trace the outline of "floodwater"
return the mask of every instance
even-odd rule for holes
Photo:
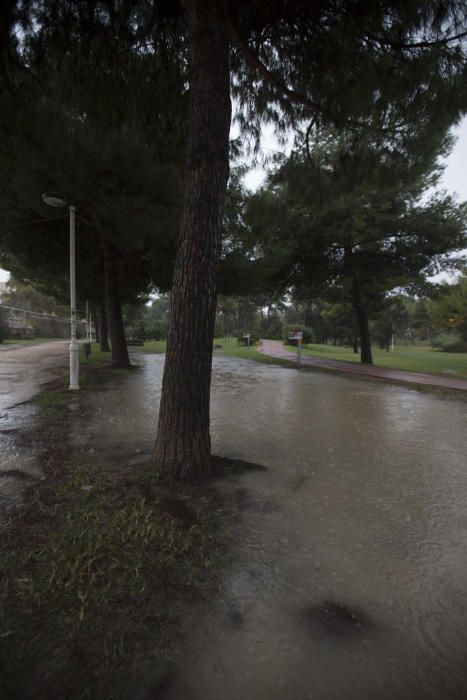
[[[68,363],[68,343],[63,341],[24,346],[18,345],[0,345],[0,523],[8,519],[10,511],[21,503],[25,486],[43,478],[40,456],[30,438],[30,431],[33,426],[37,409],[30,401],[39,391],[43,385],[62,375]]]
[[[465,699],[467,692],[467,403],[455,397],[365,380],[299,371],[219,356],[214,359],[212,395],[212,433],[214,453],[263,464],[267,469],[219,481],[218,488],[242,515],[233,534],[234,545],[217,597],[187,614],[184,624],[186,645],[171,683],[156,697],[168,700],[374,700]],[[154,437],[164,356],[134,354],[141,368],[116,380],[99,392],[70,399],[71,445],[75,452],[106,462],[136,464],[150,453]]]
[[[212,396],[212,436],[214,453],[264,464],[268,469],[219,482],[219,488],[242,514],[234,549],[217,598],[185,619],[186,647],[173,681],[161,696],[170,700],[286,700],[466,698],[467,689],[467,403],[456,398],[370,381],[302,372],[217,356],[214,361]],[[145,410],[159,399],[163,356],[136,355],[141,368],[93,397],[87,411],[80,412],[74,434],[75,447],[106,460],[128,454],[130,464],[151,451],[157,415]]]

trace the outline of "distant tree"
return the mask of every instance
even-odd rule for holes
[[[45,293],[44,291],[29,283],[18,280],[11,274],[2,293],[2,303],[6,305],[22,309],[43,313],[54,314],[65,318],[69,316],[69,306],[58,304],[56,298]]]
[[[386,349],[388,352],[393,342],[395,343],[397,338],[401,338],[407,329],[408,321],[408,312],[401,297],[388,297],[384,302],[383,307],[376,315],[373,324],[374,333],[381,349]]]
[[[414,137],[402,151],[389,149],[385,143],[328,131],[324,141],[319,137],[299,148],[271,175],[268,185],[253,197],[249,215],[250,227],[258,242],[259,254],[278,260],[276,277],[282,289],[292,289],[295,297],[304,288],[311,298],[321,297],[332,303],[351,303],[360,338],[362,362],[372,363],[369,317],[384,308],[387,293],[399,287],[415,288],[423,283],[427,276],[442,269],[459,266],[461,258],[453,256],[453,252],[459,252],[465,245],[467,207],[442,194],[435,193],[428,201],[423,198],[428,187],[433,187],[440,175],[438,159],[449,147],[450,139],[436,134],[429,143]]]
[[[454,285],[444,285],[440,287],[434,299],[429,302],[428,307],[430,318],[437,329],[457,333],[461,338],[463,344],[467,347],[467,273],[465,272]]]
[[[420,339],[421,340],[432,340],[433,334],[433,323],[429,313],[427,301],[422,298],[415,303],[412,320],[412,328]]]
[[[9,328],[7,319],[7,315],[4,309],[0,308],[0,343],[3,343],[4,340],[8,339],[9,332]]]

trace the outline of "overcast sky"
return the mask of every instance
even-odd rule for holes
[[[457,194],[459,201],[467,200],[467,118],[465,118],[458,127],[454,128],[454,133],[457,138],[457,141],[450,156],[447,160],[446,167],[441,183],[441,187],[445,188],[448,193]],[[246,186],[253,190],[260,186],[265,177],[265,171],[260,167],[253,170],[246,176],[245,180]],[[266,130],[263,140],[263,146],[266,154],[271,154],[276,151],[280,150],[271,130]],[[8,279],[9,273],[0,268],[0,282],[4,282]]]

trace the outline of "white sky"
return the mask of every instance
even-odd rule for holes
[[[451,154],[446,161],[446,167],[440,184],[447,192],[458,196],[459,201],[467,200],[467,116],[457,127],[453,129],[453,133],[458,138]],[[244,179],[246,185],[249,189],[254,190],[261,185],[265,178],[265,170],[261,167],[257,167],[249,172]],[[264,131],[263,141],[262,145],[264,150],[265,155],[270,155],[281,150],[274,136],[272,128],[266,128]],[[6,281],[10,274],[0,268],[0,283]]]

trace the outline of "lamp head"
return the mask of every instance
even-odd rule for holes
[[[55,207],[63,207],[67,205],[66,200],[57,193],[44,193],[41,198],[44,203],[50,206]]]

